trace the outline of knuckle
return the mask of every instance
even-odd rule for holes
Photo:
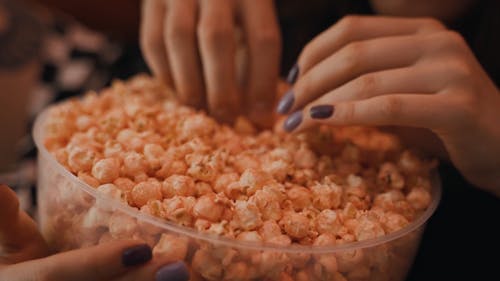
[[[187,40],[191,37],[194,32],[194,24],[190,22],[187,20],[178,20],[166,26],[165,31],[166,32],[165,36],[169,39],[168,42],[172,42],[173,43],[181,41],[182,42]]]
[[[299,57],[297,61],[300,66],[303,67],[309,63],[313,54],[314,54],[314,48],[312,44],[312,43],[308,42],[303,48]]]
[[[466,45],[464,38],[458,32],[450,30],[447,30],[442,32],[442,41],[443,39],[445,43],[446,42],[451,46],[462,46]]]
[[[311,78],[311,74],[307,74],[297,81],[297,83],[295,87],[295,96],[296,102],[297,104],[302,102],[304,96],[306,98],[313,89],[314,82],[312,76]]]
[[[140,45],[141,49],[146,56],[157,56],[163,52],[163,46],[159,38],[156,38],[148,36],[141,36],[140,43]]]
[[[279,50],[281,45],[281,38],[278,30],[272,29],[262,29],[259,33],[255,35],[254,41],[255,47],[259,49],[274,50]]]
[[[232,31],[227,27],[214,21],[207,21],[204,23],[200,22],[198,29],[198,36],[200,40],[209,46],[214,47],[225,45],[231,41],[229,40],[233,40],[232,35]]]
[[[429,36],[428,39],[431,43],[431,46],[436,50],[444,50],[450,52],[455,52],[463,50],[466,45],[465,41],[461,35],[457,32],[448,30],[438,32],[434,33]]]
[[[342,106],[341,110],[338,110],[337,117],[342,124],[354,124],[355,117],[356,113],[356,109],[354,105],[355,104],[351,102],[349,103],[344,103]]]
[[[460,98],[461,103],[461,107],[463,110],[465,116],[470,117],[475,117],[478,113],[479,104],[479,100],[477,96],[472,94],[465,94]]]
[[[402,103],[400,98],[399,97],[387,96],[384,100],[381,107],[382,114],[388,119],[391,119],[400,117],[400,114],[402,110]]]
[[[478,99],[473,95],[463,95],[461,96],[456,96],[453,100],[448,102],[449,106],[449,120],[448,124],[456,124],[457,129],[462,129],[465,127],[469,127],[473,126],[474,121],[477,120],[479,114],[480,114],[478,109],[479,103]]]
[[[456,58],[451,60],[450,60],[446,63],[447,65],[448,71],[453,75],[455,79],[462,81],[469,78],[473,76],[473,70],[472,70],[470,65],[464,60],[460,58]]]
[[[358,80],[357,90],[359,94],[359,95],[366,96],[373,92],[378,88],[379,82],[379,81],[376,75],[372,74],[365,74],[361,76],[360,76]]]
[[[363,57],[363,56],[365,52],[363,43],[359,42],[354,42],[349,44],[341,50],[340,63],[345,69],[345,71],[354,73],[357,69],[360,62],[360,58]]]
[[[436,18],[425,18],[421,19],[421,28],[418,30],[421,32],[437,31],[446,29],[445,28],[445,27],[440,21],[435,19]]]
[[[344,17],[339,21],[339,22],[338,26],[342,34],[347,34],[352,32],[357,29],[360,24],[361,19],[363,18],[360,16],[353,15],[349,15]]]

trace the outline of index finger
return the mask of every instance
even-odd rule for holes
[[[92,247],[62,253],[45,258],[16,264],[3,268],[0,272],[0,280],[8,280],[25,281],[40,280],[63,281],[69,280],[76,281],[101,280],[109,280],[124,274],[136,266],[146,263],[151,260],[152,256],[151,248],[137,241],[129,240],[123,240],[121,241],[116,241]]]

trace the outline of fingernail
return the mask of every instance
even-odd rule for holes
[[[295,64],[291,69],[288,74],[287,77],[286,81],[290,84],[294,84],[296,82],[299,72],[299,68],[297,64]]]
[[[145,263],[152,259],[152,251],[149,245],[145,244],[141,245],[139,245],[128,248],[123,251],[122,256],[122,264],[125,266],[133,266]]]
[[[289,132],[293,131],[293,130],[299,126],[302,121],[302,111],[297,111],[293,113],[285,120],[284,125],[284,129]]]
[[[324,119],[328,118],[332,116],[334,111],[334,107],[331,105],[317,105],[319,106],[315,106],[310,109],[310,114],[311,118],[318,119]]]
[[[277,108],[277,112],[281,114],[285,114],[290,110],[293,105],[294,101],[294,97],[293,90],[290,89],[282,98],[279,102]]]
[[[189,280],[189,273],[187,268],[183,262],[177,262],[165,266],[159,269],[156,274],[156,281],[185,281]]]

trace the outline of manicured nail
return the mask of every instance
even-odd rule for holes
[[[294,101],[294,95],[293,90],[290,89],[281,99],[278,104],[276,111],[281,114],[286,114],[290,110],[293,105]]]
[[[122,264],[125,266],[133,266],[145,263],[152,259],[152,251],[150,246],[146,244],[142,244],[144,245],[139,245],[128,248],[123,251],[122,256]]]
[[[187,268],[183,262],[177,262],[165,266],[159,269],[156,274],[156,281],[185,281],[189,280],[189,273]]]
[[[288,74],[287,77],[286,81],[290,84],[294,84],[296,82],[299,72],[299,68],[297,64],[295,64],[291,69]]]
[[[334,111],[334,107],[331,105],[317,105],[319,106],[315,106],[310,109],[310,114],[311,118],[316,119],[324,119],[328,118],[332,116]]]
[[[293,131],[293,130],[299,126],[302,121],[302,111],[297,111],[293,113],[285,120],[284,125],[284,129],[289,132]]]

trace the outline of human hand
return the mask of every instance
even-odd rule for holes
[[[443,25],[432,19],[416,19],[381,17],[346,17],[310,42],[304,49],[293,72],[297,73],[294,86],[279,103],[277,111],[283,114],[293,112],[287,119],[284,126],[287,131],[297,132],[318,124],[340,125],[401,126],[429,129],[441,139],[453,163],[471,183],[500,195],[500,144],[500,109],[500,96],[499,91],[480,65],[462,37],[455,32],[447,30]]]
[[[186,267],[181,263],[167,264],[159,258],[152,259],[152,253],[150,247],[137,241],[130,240],[118,241],[78,250],[71,251],[49,256],[47,247],[35,224],[26,213],[19,210],[19,203],[14,192],[4,185],[0,185],[0,280],[19,281],[53,281],[80,280],[85,281],[89,280],[104,281],[114,280],[118,281],[137,280],[177,281],[190,279]]]
[[[201,1],[189,0],[143,0],[141,32],[141,45],[145,58],[155,75],[176,92],[178,100],[186,104],[200,108],[207,108],[209,113],[220,120],[229,121],[238,113],[247,114],[250,119],[261,126],[269,126],[274,102],[279,69],[281,41],[273,0],[242,0],[238,1],[222,0]],[[241,25],[248,52],[247,65],[240,65],[245,69],[239,78],[236,69],[238,53],[235,37],[236,23]]]

